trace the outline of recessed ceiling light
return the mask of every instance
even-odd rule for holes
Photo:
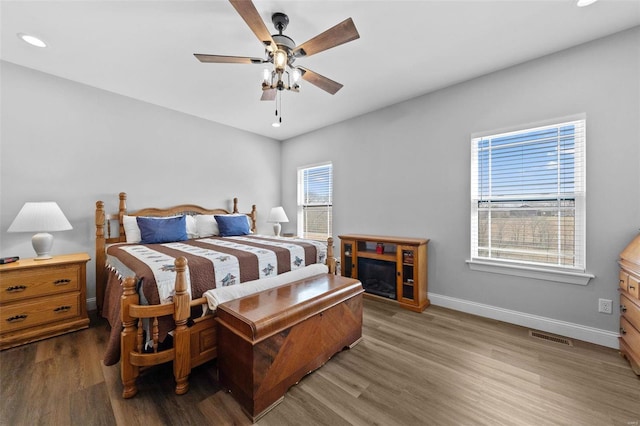
[[[577,1],[576,5],[579,7],[583,7],[588,6],[596,2],[598,0],[577,0]]]
[[[34,36],[27,34],[22,33],[18,33],[17,36],[24,41],[30,45],[43,48],[47,46],[45,42],[38,38]]]

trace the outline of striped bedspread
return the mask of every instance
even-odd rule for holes
[[[122,276],[135,275],[141,282],[143,296],[149,304],[171,303],[173,299],[175,278],[174,260],[183,255],[188,261],[187,277],[191,284],[189,290],[192,298],[200,298],[206,290],[273,276],[317,263],[326,263],[326,244],[317,241],[256,235],[234,237],[213,237],[161,244],[120,244],[109,247],[107,251],[108,266]]]

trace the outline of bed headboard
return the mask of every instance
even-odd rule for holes
[[[238,209],[238,198],[233,198],[233,212],[220,208],[211,209],[191,204],[178,205],[168,208],[146,208],[131,212],[127,211],[126,201],[128,196],[123,191],[119,195],[119,207],[117,213],[107,214],[104,209],[104,201],[96,201],[95,219],[96,231],[96,302],[99,314],[101,312],[106,282],[105,266],[106,262],[106,246],[113,243],[126,242],[123,220],[123,215],[138,216],[151,216],[160,217],[184,214],[188,215],[203,214],[219,214],[240,213]],[[256,222],[257,214],[256,205],[252,205],[251,212],[245,214],[250,218],[251,230],[256,233]]]

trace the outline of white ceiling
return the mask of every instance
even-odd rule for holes
[[[577,8],[574,0],[370,1],[255,0],[255,4],[269,30],[276,33],[271,22],[271,13],[283,12],[289,15],[290,23],[285,33],[300,44],[347,18],[352,16],[361,38],[310,57],[298,59],[296,63],[343,84],[343,89],[333,96],[304,81],[300,93],[285,92],[282,96],[283,126],[277,129],[272,127],[275,108],[273,102],[260,101],[262,65],[200,63],[192,53],[261,57],[264,52],[261,44],[232,6],[225,0],[191,1],[3,1],[0,10],[1,34],[0,59],[109,91],[279,140],[283,140],[466,80],[605,36],[640,24],[640,0],[602,0],[588,7]],[[29,46],[15,35],[20,32],[36,35],[49,43],[45,50]]]

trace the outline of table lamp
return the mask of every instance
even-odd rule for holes
[[[274,223],[274,233],[276,236],[280,236],[281,228],[280,222],[289,222],[288,218],[282,206],[273,207],[270,211],[267,222]]]
[[[53,241],[53,236],[47,232],[70,230],[73,228],[56,202],[26,202],[6,232],[37,232],[32,238],[32,245],[37,255],[36,260],[52,259],[51,252]]]

